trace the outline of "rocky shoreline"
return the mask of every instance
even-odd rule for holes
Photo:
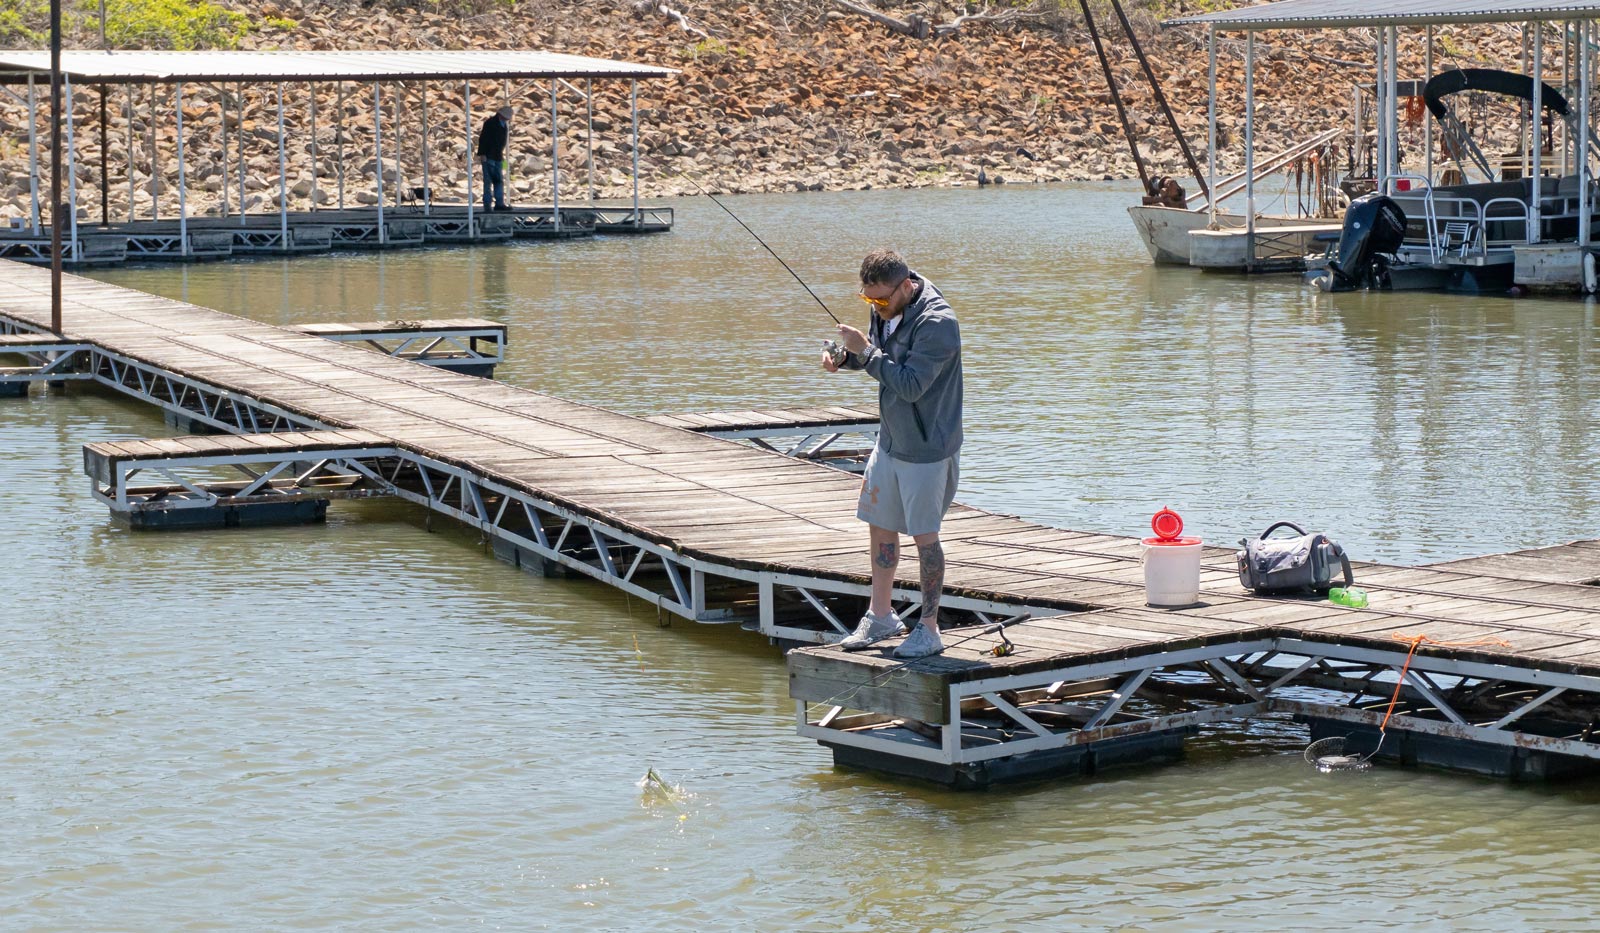
[[[367,49],[532,48],[637,61],[679,70],[672,78],[641,82],[640,187],[645,197],[698,193],[694,181],[717,193],[968,185],[984,179],[1001,184],[1137,177],[1087,31],[1067,20],[1053,29],[968,27],[944,37],[918,40],[819,0],[757,5],[726,0],[681,5],[682,22],[648,2],[547,0],[461,19],[437,11],[293,1],[235,7],[263,23],[245,38],[244,48]],[[220,210],[226,157],[230,208],[238,210],[236,145],[245,138],[245,208],[276,210],[279,194],[274,87],[221,88],[189,85],[183,94],[189,213],[198,215]],[[346,205],[377,203],[370,87],[285,85],[289,209],[336,205],[341,167]],[[1258,144],[1264,152],[1349,120],[1350,86],[1368,78],[1366,36],[1338,32],[1308,40],[1286,34],[1258,51]],[[162,217],[177,211],[177,161],[171,86],[153,97],[150,88],[111,88],[107,100],[107,206],[114,221],[128,216],[130,161],[134,216],[150,217],[153,191]],[[1147,9],[1135,17],[1148,53],[1198,158],[1206,158],[1206,53],[1199,30],[1155,30],[1155,14]],[[594,83],[593,195],[602,199],[629,196],[632,170],[627,82]],[[548,202],[551,146],[547,83],[511,101],[519,110],[510,149],[511,196],[522,203]],[[464,198],[469,149],[458,86],[429,88],[429,183],[440,201]],[[384,171],[388,194],[422,182],[422,87],[385,86]],[[1106,41],[1142,150],[1155,173],[1184,174],[1186,170],[1126,41]],[[94,221],[100,213],[99,97],[94,88],[79,88],[74,111],[80,217]],[[26,110],[9,99],[0,109],[5,127],[0,216],[25,216],[29,208]],[[592,189],[583,96],[562,91],[561,198],[584,199]],[[1242,53],[1226,43],[1219,58],[1220,167],[1229,172],[1242,164]],[[503,89],[479,81],[473,86],[475,123],[501,103]],[[314,91],[319,122],[313,137],[309,112]],[[1420,71],[1421,42],[1405,51]],[[1452,47],[1476,54],[1463,36]],[[1163,15],[1185,12],[1176,2]]]

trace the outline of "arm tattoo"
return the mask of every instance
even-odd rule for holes
[[[921,591],[922,597],[921,618],[937,626],[939,606],[945,577],[945,558],[942,546],[937,540],[925,546],[919,546]]]
[[[879,543],[878,552],[874,561],[877,566],[888,569],[894,568],[898,562],[898,544],[890,542],[890,543]]]

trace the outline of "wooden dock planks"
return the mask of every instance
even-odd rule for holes
[[[343,437],[387,443],[477,471],[610,522],[653,541],[737,568],[860,583],[867,581],[866,535],[853,514],[860,478],[702,433],[746,428],[843,426],[877,420],[872,406],[827,406],[639,418],[375,354],[314,336],[68,275],[65,284],[66,336],[313,418]],[[1019,664],[1038,654],[1149,650],[1151,646],[1236,637],[1266,627],[1296,630],[1311,638],[1388,639],[1395,631],[1441,632],[1503,638],[1510,648],[1472,650],[1533,665],[1600,671],[1600,592],[1573,582],[1600,578],[1600,544],[1591,542],[1416,568],[1361,565],[1358,574],[1373,598],[1371,610],[1348,610],[1322,601],[1264,599],[1245,593],[1234,578],[1230,548],[1208,548],[1201,606],[1169,613],[1144,609],[1138,539],[1043,527],[1012,517],[957,505],[944,527],[949,592],[997,601],[1102,613],[1037,624]],[[0,313],[34,327],[49,322],[48,272],[7,262],[0,265]],[[106,456],[159,453],[131,442],[103,448]],[[900,582],[915,587],[914,561],[906,561]],[[220,447],[256,440],[207,438]]]

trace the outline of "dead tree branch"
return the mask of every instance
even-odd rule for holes
[[[655,6],[657,12],[673,20],[686,32],[697,35],[707,39],[711,38],[707,31],[691,24],[685,14],[663,3]]]
[[[894,33],[923,40],[948,36],[957,32],[969,24],[982,23],[997,26],[1015,23],[1025,18],[1036,17],[1040,15],[1031,8],[1009,7],[996,12],[987,6],[976,12],[962,14],[947,22],[935,23],[921,13],[913,13],[902,19],[870,8],[852,0],[831,0],[835,6],[845,11],[861,16],[887,28]]]

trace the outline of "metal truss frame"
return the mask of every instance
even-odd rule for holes
[[[499,215],[474,216],[469,223],[467,216],[420,214],[424,222],[424,238],[428,241],[451,242],[466,242],[507,240],[513,238],[514,230],[510,224],[497,226],[493,223],[485,224],[484,220],[497,220]]]
[[[570,209],[562,209],[562,217],[550,208],[537,209],[519,209],[506,215],[512,217],[516,237],[579,237],[592,235],[595,231],[595,225],[589,220],[565,216]]]
[[[798,732],[826,745],[855,747],[885,755],[956,767],[1133,736],[1185,730],[1199,725],[1279,714],[1334,720],[1376,729],[1399,682],[1401,698],[1388,730],[1600,760],[1600,678],[1417,655],[1406,669],[1406,650],[1378,650],[1314,642],[1286,635],[1246,634],[1237,642],[1082,665],[1065,664],[1045,671],[949,684],[945,723],[930,727],[871,710],[852,712],[848,695],[820,705],[796,700]],[[1553,704],[1564,705],[1566,721],[1590,723],[1573,734],[1551,735],[1517,727]],[[1185,701],[1179,709],[1153,701],[1175,697]],[[1135,709],[1127,705],[1136,695],[1144,701]]]
[[[0,241],[0,259],[8,259],[32,263],[49,262],[51,254],[51,241],[47,238],[20,238],[2,237]]]
[[[674,223],[674,209],[670,207],[641,207],[636,210],[631,206],[611,206],[605,207],[588,206],[581,208],[563,208],[563,212],[570,212],[574,220],[586,218],[592,222],[598,232],[657,232],[671,229]],[[562,223],[572,222],[564,218]]]
[[[118,513],[180,510],[318,498],[353,498],[393,494],[392,488],[367,465],[372,461],[399,455],[394,447],[374,446],[334,450],[288,450],[211,455],[125,459],[111,463],[86,452],[85,471],[91,475],[93,496]],[[197,471],[214,473],[221,469],[240,475],[236,481],[203,480],[189,475]],[[135,478],[166,480],[158,485],[134,485]]]
[[[547,566],[563,566],[647,601],[660,611],[698,622],[741,622],[777,640],[825,644],[852,629],[840,615],[840,601],[860,602],[869,594],[869,586],[817,577],[748,570],[679,553],[669,544],[645,538],[527,491],[398,446],[368,447],[124,458],[109,466],[87,464],[96,498],[117,512],[230,506],[285,498],[393,495],[455,519],[538,558]],[[948,596],[942,605],[948,610],[969,612],[979,624],[1018,612],[1016,605]],[[894,595],[909,613],[920,597],[916,590],[900,590]],[[170,390],[148,384],[133,393],[142,398],[164,398]],[[135,486],[135,477],[161,480],[158,486]],[[218,481],[218,470],[233,470],[239,479]],[[179,397],[195,399],[194,389],[180,384]],[[212,391],[210,404],[222,404],[225,397]]]
[[[435,328],[423,327],[407,330],[386,329],[382,330],[339,332],[314,332],[315,336],[342,343],[356,343],[384,355],[443,368],[460,367],[493,367],[504,362],[504,343],[507,329],[502,326],[475,328]]]
[[[93,350],[92,345],[71,341],[52,341],[45,335],[21,345],[0,345],[0,355],[22,356],[26,365],[14,367],[0,367],[0,385],[41,381],[52,382],[90,379],[90,374],[76,371],[75,366],[80,354]],[[18,332],[22,336],[32,337],[32,333]]]
[[[833,426],[813,428],[799,428],[788,426],[726,430],[700,428],[697,432],[716,438],[747,441],[760,448],[797,459],[821,463],[851,472],[864,471],[866,457],[875,445],[879,431],[879,422],[855,426]],[[838,450],[833,446],[846,437],[856,439],[856,447]]]
[[[135,259],[183,259],[189,256],[186,238],[175,231],[171,233],[143,233],[126,235],[126,256]]]

